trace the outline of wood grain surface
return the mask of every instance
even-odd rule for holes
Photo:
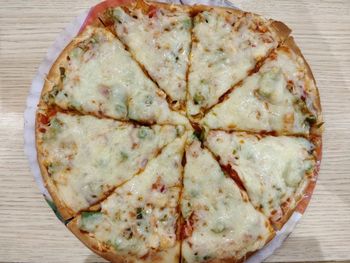
[[[57,219],[42,197],[35,183],[23,151],[23,114],[27,97],[32,79],[40,63],[57,35],[72,19],[98,1],[79,0],[75,1],[56,1],[28,0],[18,1],[0,0],[0,262],[105,262],[81,244]],[[293,30],[293,34],[312,68],[319,87],[326,124],[324,139],[324,156],[317,186],[310,204],[303,218],[285,243],[266,261],[270,262],[335,261],[350,262],[350,69],[350,0],[326,1],[257,1],[240,0],[233,2],[240,8],[286,22]]]

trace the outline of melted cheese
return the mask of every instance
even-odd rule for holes
[[[307,75],[305,66],[303,60],[290,50],[286,50],[284,47],[279,49],[273,57],[267,60],[258,72],[245,79],[242,85],[236,88],[229,94],[228,99],[214,107],[205,117],[202,121],[203,124],[211,129],[230,129],[254,131],[277,131],[278,133],[309,134],[310,121],[316,121],[316,118],[311,118],[316,114],[313,108],[313,100],[307,95],[306,90],[310,88],[311,83]],[[314,84],[311,89],[315,89]]]
[[[234,85],[247,76],[249,70],[254,68],[258,60],[266,56],[271,49],[275,48],[278,44],[278,38],[273,31],[269,29],[269,22],[260,17],[248,14],[240,18],[233,14],[224,13],[218,13],[213,10],[200,13],[195,17],[193,32],[194,41],[192,47],[191,65],[189,75],[189,95],[187,105],[189,115],[195,115],[200,113],[201,108],[207,108],[217,103],[218,99],[222,95]]]
[[[174,9],[170,10],[159,8],[152,10],[152,16],[145,14],[139,9],[133,10],[129,10],[130,14],[126,13],[122,8],[116,8],[113,12],[115,23],[115,30],[119,38],[128,46],[135,57],[146,69],[150,75],[169,96],[174,101],[184,101],[186,93],[186,75],[191,38],[190,32],[192,24],[189,14],[174,7]]]
[[[268,136],[260,138],[254,135],[249,135],[245,133],[228,133],[221,131],[210,131],[207,140],[207,144],[214,154],[220,157],[220,161],[224,165],[228,165],[237,172],[248,193],[250,199],[254,206],[262,210],[268,217],[272,217],[277,221],[283,214],[281,207],[283,203],[289,201],[291,210],[295,205],[295,195],[299,187],[305,187],[305,181],[309,180],[307,175],[313,171],[315,164],[314,157],[308,152],[312,152],[313,146],[309,141],[303,138],[281,136],[279,137]]]
[[[153,250],[163,251],[175,247],[178,243],[178,238],[176,232],[179,215],[177,209],[179,198],[182,173],[183,169],[181,165],[186,135],[177,139],[163,149],[159,156],[154,159],[149,163],[144,171],[117,189],[114,193],[101,203],[101,211],[96,213],[84,214],[80,217],[78,223],[81,229],[87,231],[106,246],[111,247],[120,255],[126,254],[130,254],[142,257],[148,254]],[[172,261],[177,260],[173,258]]]
[[[79,211],[100,199],[104,193],[129,179],[136,173],[143,169],[149,160],[153,158],[162,147],[174,140],[181,129],[171,126],[134,127],[134,125],[105,119],[101,120],[90,116],[72,116],[65,114],[59,113],[51,121],[42,138],[42,146],[45,163],[49,173],[57,188],[58,194],[65,204],[74,211]]]
[[[200,147],[200,143],[196,141],[186,150],[186,163],[184,173],[184,186],[181,204],[182,213],[185,220],[186,228],[185,233],[188,237],[183,241],[182,248],[182,254],[186,262],[201,262],[213,260],[224,260],[233,261],[233,258],[238,259],[242,258],[246,253],[254,251],[264,246],[271,234],[271,229],[266,217],[259,212],[248,202],[248,198],[242,193],[232,179],[225,176],[218,163],[209,152],[209,151]]]
[[[89,28],[85,33],[83,38],[69,54],[69,58],[63,66],[64,70],[61,86],[59,85],[50,93],[54,98],[54,103],[65,109],[75,109],[85,113],[92,112],[99,115],[108,116],[120,120],[125,120],[129,119],[151,123],[167,124],[172,123],[183,124],[188,122],[185,117],[175,112],[171,111],[165,98],[165,94],[149,79],[145,75],[140,67],[131,57],[120,42],[110,33],[104,29],[96,28]]]

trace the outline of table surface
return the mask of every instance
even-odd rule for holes
[[[23,114],[31,81],[38,67],[55,38],[69,23],[72,19],[97,1],[80,0],[76,1],[66,1],[30,0],[16,1],[0,0],[0,177],[0,262],[103,262],[103,260],[84,247],[58,220],[45,202],[35,183],[23,151]],[[257,1],[239,0],[234,2],[237,7],[283,21],[293,29],[293,35],[311,66],[319,87],[326,124],[324,138],[324,155],[318,182],[311,202],[304,216],[288,239],[267,261],[272,262],[321,261],[350,261],[350,80],[350,0],[328,1]]]

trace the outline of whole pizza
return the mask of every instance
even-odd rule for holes
[[[204,6],[184,6],[138,1],[126,1],[121,5],[108,7],[100,12],[74,39],[59,56],[47,76],[36,115],[36,142],[42,177],[60,215],[72,232],[93,251],[113,262],[241,262],[266,245],[283,226],[294,211],[302,208],[315,183],[321,156],[322,116],[319,95],[311,70],[290,34],[290,29],[281,22],[266,19],[256,14],[228,8]]]

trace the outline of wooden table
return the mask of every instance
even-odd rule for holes
[[[76,1],[50,1],[28,0],[18,1],[0,0],[0,230],[0,262],[104,262],[83,246],[57,219],[42,197],[35,183],[23,151],[23,113],[31,81],[48,48],[53,42],[57,35],[72,19],[97,1],[80,0]],[[234,3],[240,8],[286,22],[290,26],[297,41],[311,65],[320,90],[326,125],[324,140],[324,156],[318,183],[309,207],[301,221],[286,242],[266,261],[270,262],[323,261],[350,261],[350,0],[328,1],[257,1],[239,0]]]

